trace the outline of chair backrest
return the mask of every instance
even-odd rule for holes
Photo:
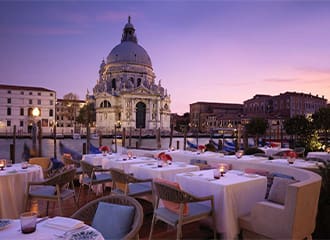
[[[95,167],[96,166],[94,166],[91,164],[85,161],[82,161],[80,162],[83,173],[89,175],[87,176],[91,178],[95,177],[91,175],[93,175],[93,171]]]
[[[122,239],[132,239],[137,238],[140,229],[143,223],[143,219],[144,215],[142,206],[138,201],[131,197],[122,195],[107,195],[109,196],[102,197],[94,200],[88,203],[82,207],[70,217],[84,221],[87,224],[91,224],[99,203],[99,202],[103,202],[124,205],[133,206],[135,209],[134,217],[130,232]],[[109,216],[110,219],[115,216]]]
[[[44,185],[54,185],[52,186],[58,185],[61,187],[69,183],[72,183],[75,177],[76,168],[72,168],[71,169],[65,170],[64,171],[57,174],[50,178],[45,181],[46,184]]]
[[[184,203],[191,202],[195,201],[195,197],[185,192],[179,188],[175,186],[162,182],[154,181],[155,192],[156,192],[157,197],[158,197],[163,200],[178,203]]]
[[[113,187],[114,191],[116,189],[121,191],[125,194],[127,194],[128,190],[128,184],[130,181],[128,174],[126,174],[123,170],[115,168],[110,168],[110,170],[112,178]]]

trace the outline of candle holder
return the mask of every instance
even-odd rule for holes
[[[127,154],[129,160],[131,160],[133,155],[131,151],[128,151]]]
[[[0,170],[4,170],[6,164],[6,160],[5,159],[1,159],[0,162]]]

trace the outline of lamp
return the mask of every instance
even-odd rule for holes
[[[36,123],[36,118],[40,116],[40,112],[39,108],[35,107],[34,109],[33,107],[32,114],[33,118],[32,133],[32,149],[34,154],[36,154],[37,150],[36,152],[36,140],[37,138],[36,134],[37,130]]]

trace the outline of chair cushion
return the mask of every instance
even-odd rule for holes
[[[162,200],[164,207],[171,211],[175,212],[175,213],[179,214],[180,209],[180,205],[179,203],[175,203],[170,201]],[[162,183],[164,183],[172,186],[180,190],[181,190],[179,183],[171,181],[165,179],[157,178],[155,181]],[[188,204],[184,204],[183,215],[187,215],[189,213]]]
[[[122,239],[131,229],[133,222],[135,212],[135,208],[132,206],[123,205],[101,202],[99,202],[92,222],[92,226],[96,229],[101,232],[101,233],[105,239]]]
[[[189,213],[185,215],[184,214],[184,218],[192,218],[195,216],[210,215],[212,211],[211,207],[201,203],[196,203],[192,202],[194,203],[188,203],[189,209]],[[156,214],[161,217],[166,219],[168,221],[173,225],[177,225],[179,220],[179,215],[171,210],[165,207],[161,207],[157,209],[156,210]]]
[[[295,180],[286,178],[278,177],[274,177],[272,185],[267,199],[270,201],[284,205],[285,199],[286,194],[288,186],[289,185],[298,181]]]
[[[274,172],[267,175],[267,190],[266,192],[265,199],[268,199],[269,193],[272,186],[274,177],[278,177],[283,178],[294,180],[294,177],[290,175],[288,175],[281,173]]]

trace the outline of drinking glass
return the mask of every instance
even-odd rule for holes
[[[37,213],[33,212],[25,212],[20,215],[21,230],[23,234],[33,233],[36,229],[36,227]]]

